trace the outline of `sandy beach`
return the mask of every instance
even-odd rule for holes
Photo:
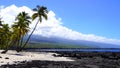
[[[0,54],[1,58],[0,57],[0,62],[1,68],[7,68],[5,67],[10,68],[120,68],[120,52],[58,52],[54,53],[46,52],[22,52],[18,53],[15,51],[11,51],[11,50],[9,51],[5,54]]]
[[[18,63],[22,61],[27,61],[38,60],[42,60],[46,61],[44,60],[49,61],[75,61],[73,60],[72,60],[66,57],[54,57],[53,54],[54,54],[58,55],[56,53],[52,53],[42,52],[22,52],[16,53],[18,52],[10,50],[5,54],[0,54],[0,67],[2,65],[9,64],[13,64]],[[3,50],[0,50],[1,53]]]

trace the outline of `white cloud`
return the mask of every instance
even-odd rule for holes
[[[67,39],[76,40],[85,40],[98,42],[102,42],[116,44],[120,44],[120,40],[116,39],[109,39],[105,37],[97,36],[93,34],[83,34],[79,32],[75,31],[64,26],[62,24],[61,18],[56,18],[56,16],[54,12],[53,11],[49,11],[48,15],[48,19],[46,22],[43,18],[43,22],[40,24],[38,24],[38,26],[35,32],[33,33],[35,34],[47,37],[58,37]],[[3,18],[3,20],[7,23],[12,24],[12,23],[14,20],[17,14],[22,11],[28,12],[31,16],[33,13],[31,9],[25,6],[20,7],[14,6],[16,5],[12,5],[7,7],[1,6],[0,7],[1,7],[0,10],[0,14]],[[36,22],[35,20],[30,26],[32,28],[33,28]]]
[[[5,6],[1,6],[0,10],[0,14],[3,19],[5,23],[9,23],[10,25],[14,22],[15,18],[19,12],[20,13],[22,11],[29,12],[31,16],[32,12],[31,9],[30,9],[27,7],[26,6],[18,7],[14,5],[10,5],[12,6],[9,6],[5,8],[3,7]]]

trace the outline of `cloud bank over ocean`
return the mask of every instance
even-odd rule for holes
[[[110,39],[105,37],[99,36],[97,36],[93,34],[84,34],[71,29],[66,27],[62,25],[63,23],[61,18],[56,18],[56,15],[51,9],[48,14],[48,19],[47,21],[43,19],[43,22],[37,26],[37,28],[35,32],[33,33],[36,35],[40,35],[46,37],[56,37],[68,39],[73,40],[84,40],[98,42],[107,43],[116,44],[120,44],[120,40],[118,39]],[[30,14],[30,17],[33,13],[33,12],[29,7],[25,6],[18,7],[15,5],[9,5],[11,6],[3,7],[5,6],[0,6],[0,14],[2,18],[3,21],[4,19],[4,23],[13,24],[14,21],[16,16],[17,16],[17,14],[23,11],[24,11]],[[33,28],[36,22],[36,21],[37,20],[33,21],[31,25],[30,24],[31,29]]]

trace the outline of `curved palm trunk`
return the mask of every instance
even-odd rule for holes
[[[22,36],[21,39],[20,44],[20,48],[22,46],[23,42],[23,37],[25,36]]]
[[[34,29],[33,30],[29,36],[26,42],[25,43],[18,52],[22,50],[27,44],[30,39],[30,38],[35,30],[39,22],[39,19],[35,25]]]

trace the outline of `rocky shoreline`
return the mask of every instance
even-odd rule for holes
[[[27,62],[28,61],[23,61],[16,64],[8,65],[10,64],[4,65],[2,65],[1,68],[120,68],[120,53],[118,52],[119,53],[113,52],[56,52],[59,54],[53,54],[53,56],[58,57],[68,57],[75,60],[76,61],[52,61],[34,60]]]

